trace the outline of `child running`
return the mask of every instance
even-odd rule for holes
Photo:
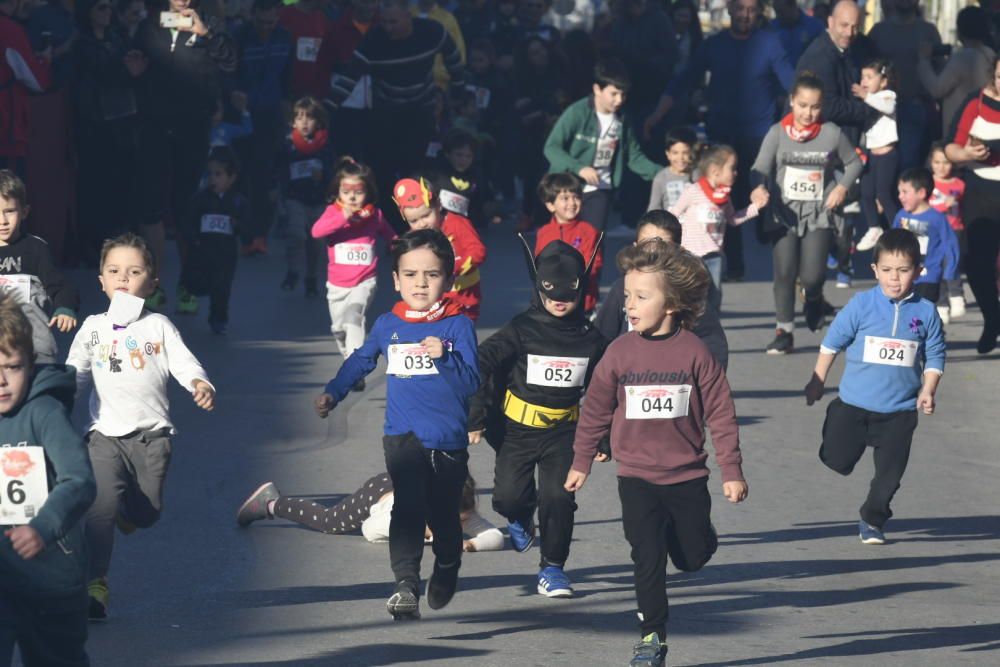
[[[694,150],[697,143],[697,135],[693,129],[686,127],[678,127],[667,133],[665,141],[665,154],[669,165],[656,174],[652,183],[650,199],[647,210],[667,210],[676,205],[683,191],[692,181],[694,165]]]
[[[896,115],[896,93],[889,88],[895,78],[893,65],[889,60],[875,59],[864,66],[861,71],[861,83],[852,87],[854,95],[876,110],[879,114],[864,133],[864,143],[867,153],[867,163],[861,178],[860,202],[863,216],[868,228],[856,246],[858,251],[871,250],[883,232],[895,217],[898,207],[894,190],[894,186],[899,169],[899,151],[895,150],[898,142]]]
[[[248,200],[234,188],[240,170],[234,151],[228,147],[218,147],[212,150],[207,165],[207,187],[196,195],[182,230],[189,247],[182,269],[180,282],[183,293],[195,297],[206,294],[210,297],[209,327],[215,335],[226,335],[229,318],[229,301],[238,258],[238,246],[237,235],[249,220],[250,209]],[[199,308],[196,298],[178,300],[178,313],[193,314]]]
[[[855,295],[837,315],[821,346],[812,377],[804,390],[808,406],[822,398],[826,379],[838,353],[845,350],[846,364],[839,386],[839,396],[828,405],[819,457],[831,470],[849,476],[869,445],[873,448],[875,471],[866,500],[860,509],[859,536],[864,544],[885,544],[884,526],[893,513],[889,506],[906,469],[918,411],[928,415],[935,413],[935,394],[944,370],[946,348],[942,327],[933,303],[916,294],[913,283],[920,272],[920,249],[917,237],[905,229],[893,229],[884,233],[874,247],[872,267],[879,286]]]
[[[394,619],[419,619],[420,565],[423,553],[425,525],[433,532],[434,569],[427,585],[426,598],[431,609],[442,609],[455,594],[463,544],[460,511],[462,488],[468,475],[468,437],[467,420],[469,400],[479,387],[476,337],[472,321],[462,315],[464,308],[446,296],[453,277],[455,254],[446,236],[437,229],[419,229],[394,240],[391,246],[394,283],[403,300],[377,319],[366,341],[347,360],[315,401],[316,412],[324,419],[358,382],[376,368],[379,355],[387,356],[387,403],[383,444],[387,468],[395,494],[389,532],[390,559],[397,586],[385,605]]]
[[[771,239],[774,270],[774,294],[777,325],[775,339],[765,348],[768,354],[785,354],[794,351],[795,310],[795,281],[800,281],[805,293],[804,314],[807,326],[815,332],[824,324],[823,286],[826,274],[826,260],[834,240],[834,232],[845,223],[840,209],[850,186],[861,174],[862,164],[849,140],[834,123],[821,121],[822,82],[812,74],[803,74],[794,83],[791,93],[791,112],[771,128],[765,137],[751,172],[751,182],[771,190],[771,214],[764,226]]]
[[[625,276],[626,309],[634,330],[611,343],[591,379],[574,443],[575,458],[565,484],[566,491],[579,491],[588,478],[600,440],[610,432],[618,465],[618,485],[624,529],[635,567],[635,588],[641,620],[641,641],[634,646],[631,667],[665,665],[668,607],[666,588],[667,556],[680,571],[696,571],[706,564],[719,546],[711,520],[705,445],[705,425],[709,426],[727,500],[738,504],[747,497],[735,410],[725,372],[704,344],[688,330],[704,308],[709,276],[701,260],[678,246],[654,239],[620,250],[617,263]]]
[[[601,233],[590,223],[578,218],[581,211],[584,188],[584,183],[577,175],[564,172],[545,174],[540,181],[537,192],[552,217],[551,221],[538,229],[534,252],[537,257],[545,247],[554,240],[561,240],[576,249],[583,257],[592,258],[583,305],[583,312],[587,315],[592,313],[596,307],[599,291],[600,274],[603,267],[603,255],[600,249]]]
[[[328,251],[327,298],[334,341],[342,357],[346,359],[363,343],[365,331],[365,314],[375,294],[378,257],[374,249],[378,236],[390,243],[397,236],[387,222],[381,210],[376,207],[377,193],[374,175],[370,168],[349,158],[342,158],[335,167],[329,190],[336,198],[312,226],[311,234],[313,239],[325,239]],[[364,390],[363,379],[354,390]]]
[[[175,326],[165,316],[139,308],[116,308],[121,303],[136,303],[127,297],[147,298],[158,285],[153,255],[144,240],[131,233],[106,241],[101,252],[99,281],[112,306],[108,312],[87,317],[70,347],[67,364],[76,368],[77,394],[93,381],[88,430],[88,448],[97,484],[97,496],[86,517],[86,533],[90,558],[89,569],[90,619],[106,620],[109,607],[108,576],[116,523],[124,534],[153,525],[160,517],[164,481],[172,450],[171,436],[176,433],[168,413],[167,382],[171,375],[190,392],[197,406],[210,411],[214,408],[215,390],[198,360],[189,351]]]
[[[411,230],[433,229],[442,231],[452,245],[455,259],[452,276],[454,281],[449,296],[450,301],[462,308],[462,312],[473,321],[477,320],[480,312],[481,292],[479,267],[486,259],[487,251],[474,227],[468,219],[453,212],[443,210],[436,193],[427,179],[401,179],[394,186],[393,199],[399,209],[401,216]]]
[[[965,227],[962,219],[961,204],[965,191],[965,182],[953,173],[954,166],[945,153],[945,145],[937,141],[931,148],[929,162],[934,179],[934,189],[928,201],[931,207],[945,215],[959,242],[960,258],[965,247],[964,238]],[[966,313],[963,284],[960,270],[954,280],[944,280],[943,285],[944,289],[938,302],[937,309],[943,323],[947,325],[951,319],[963,317]]]
[[[678,218],[684,230],[682,246],[703,260],[716,289],[714,294],[718,302],[712,303],[718,311],[721,307],[721,285],[723,270],[723,243],[727,226],[741,225],[748,220],[756,217],[760,209],[767,205],[769,196],[766,190],[759,188],[751,192],[751,203],[746,209],[736,212],[730,200],[730,192],[736,179],[737,156],[733,148],[725,145],[717,145],[706,148],[697,163],[701,176],[697,182],[687,186],[669,212]]]
[[[90,664],[84,647],[87,634],[86,555],[82,518],[95,496],[94,477],[84,442],[70,420],[74,378],[71,368],[35,365],[32,326],[19,305],[10,295],[0,295],[0,444],[0,470],[4,471],[3,503],[0,510],[0,664],[11,666],[16,643],[26,667],[85,667]],[[12,469],[18,475],[7,476]]]
[[[470,417],[469,443],[476,444],[489,424],[489,442],[497,451],[493,497],[493,509],[506,518],[513,548],[522,554],[528,550],[536,537],[534,516],[537,508],[541,540],[537,592],[548,597],[571,597],[574,591],[564,570],[569,554],[577,506],[573,494],[562,487],[573,459],[573,441],[581,397],[608,341],[587,321],[581,306],[591,265],[599,251],[600,239],[587,260],[575,248],[560,240],[551,241],[535,259],[526,241],[520,236],[526,251],[533,292],[531,305],[479,346],[479,368],[482,385]]]

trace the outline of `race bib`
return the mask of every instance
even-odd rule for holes
[[[913,367],[915,363],[918,343],[914,341],[872,336],[865,336],[863,360],[866,363],[905,367]]]
[[[300,37],[297,41],[297,60],[304,62],[316,62],[318,57],[319,50],[323,39],[314,37]]]
[[[322,173],[322,163],[317,158],[290,163],[290,179],[294,181],[313,177],[313,174],[317,172]]]
[[[928,251],[929,245],[929,236],[922,234],[916,235],[921,255],[926,256]]]
[[[719,226],[725,224],[725,218],[724,211],[715,206],[709,205],[702,205],[697,207],[695,214],[697,222],[706,226]]]
[[[233,235],[234,229],[231,217],[226,215],[214,214],[207,214],[202,216],[201,221],[201,233],[212,233]]]
[[[490,89],[481,87],[476,87],[474,92],[476,103],[476,108],[480,110],[484,110],[488,108],[491,100],[491,93]]]
[[[442,144],[438,141],[431,141],[428,145],[425,153],[425,157],[430,158],[436,158],[442,149]]]
[[[401,376],[428,375],[439,374],[430,356],[422,345],[418,343],[394,344],[389,346],[388,355],[387,374]]]
[[[688,416],[691,385],[651,385],[625,386],[626,400],[626,419],[674,419]]]
[[[346,265],[367,266],[372,264],[374,260],[374,248],[372,244],[358,243],[339,243],[334,246],[335,264]]]
[[[582,387],[589,363],[589,358],[573,357],[565,357],[528,354],[526,378],[528,384],[552,387]]]
[[[27,524],[35,517],[49,494],[44,449],[40,446],[29,447],[8,447],[0,448],[0,525],[20,525]]]
[[[31,298],[31,276],[24,274],[11,274],[9,275],[0,275],[0,291],[10,294],[18,304],[25,304],[30,302]]]
[[[598,138],[594,160],[592,167],[599,169],[610,167],[619,141],[621,130],[621,122],[615,118],[610,124],[606,132]]]
[[[800,167],[786,166],[784,174],[783,199],[790,201],[802,201],[817,202],[822,200],[824,190],[823,173],[822,167]]]
[[[668,206],[673,206],[679,199],[683,191],[687,184],[685,181],[678,180],[676,181],[670,181],[666,183],[666,194],[668,202]]]
[[[462,195],[443,189],[439,193],[439,200],[442,206],[447,210],[468,218],[469,213],[470,203],[468,198]]]

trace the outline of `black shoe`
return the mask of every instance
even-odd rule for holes
[[[286,275],[281,284],[281,289],[287,291],[294,290],[298,283],[299,275],[295,272],[289,271]]]
[[[393,594],[387,601],[386,605],[388,611],[394,620],[416,620],[420,618],[419,607],[419,602],[417,594],[417,585],[414,581],[405,580],[398,583]]]
[[[304,281],[305,296],[308,298],[313,298],[317,296],[318,292],[315,277],[310,277],[308,275]]]
[[[984,325],[983,332],[977,344],[977,352],[980,354],[987,354],[993,351],[997,346],[997,339],[1000,332],[996,326]]]
[[[426,596],[427,602],[431,609],[437,610],[443,608],[450,602],[456,591],[459,571],[461,562],[457,561],[449,567],[442,567],[435,561],[433,572],[428,582]]]
[[[794,341],[792,333],[779,328],[776,331],[776,338],[766,347],[766,354],[776,355],[785,354],[792,352],[794,348]]]
[[[822,300],[822,307],[824,316],[831,317],[835,315],[837,311],[836,307],[831,304],[824,298]]]
[[[803,311],[807,326],[812,331],[817,331],[822,328],[825,320],[824,313],[824,301],[822,297],[814,299],[807,299],[803,307]]]
[[[365,390],[366,384],[363,378],[352,387],[352,391],[357,392],[361,392]]]
[[[667,652],[667,645],[661,642],[656,632],[647,635],[638,643],[633,647],[633,657],[629,664],[632,667],[665,667]]]

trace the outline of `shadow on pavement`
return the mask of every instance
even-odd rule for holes
[[[952,542],[958,540],[1000,540],[1000,516],[966,516],[962,517],[950,517],[894,519],[887,525],[890,542]],[[794,524],[792,528],[752,533],[729,533],[722,536],[722,544],[729,546],[779,542],[789,542],[843,537],[853,534],[856,522],[836,522]]]
[[[278,660],[261,662],[207,663],[188,664],[182,667],[222,667],[230,665],[292,665],[304,667],[322,666],[353,667],[377,667],[404,663],[434,662],[442,660],[482,656],[492,651],[421,644],[378,644],[372,643],[325,653],[309,658],[297,658],[289,660]]]

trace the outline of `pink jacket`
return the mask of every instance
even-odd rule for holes
[[[347,219],[339,203],[330,204],[312,227],[312,237],[318,239],[325,238],[328,249],[328,282],[339,287],[353,287],[376,275],[378,258],[375,252],[376,236],[380,236],[388,242],[397,237],[380,210],[370,205],[357,212]]]

